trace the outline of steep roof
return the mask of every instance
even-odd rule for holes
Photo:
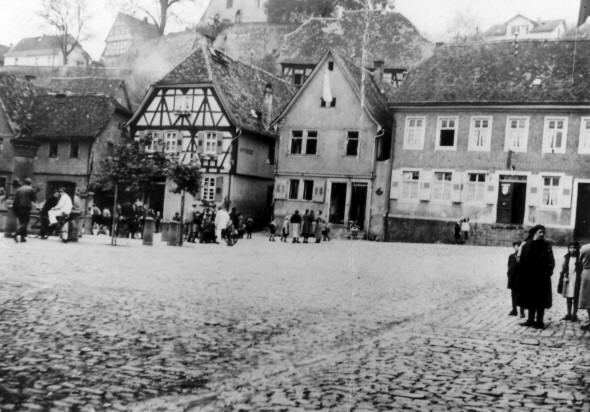
[[[132,38],[145,39],[160,36],[159,32],[155,24],[148,22],[147,19],[139,19],[130,15],[120,12],[119,12],[117,16],[113,25],[114,26],[118,23],[127,27]]]
[[[521,18],[526,20],[532,24],[533,28],[528,33],[549,33],[556,29],[559,25],[564,24],[565,26],[565,20],[561,19],[551,20],[541,20],[535,21],[524,16],[519,14],[518,14],[507,21],[503,23],[494,25],[489,28],[485,33],[484,31],[484,36],[490,36],[488,37],[499,36],[503,36],[507,34],[507,30],[508,24],[512,21],[517,18]]]
[[[395,105],[415,104],[590,104],[590,41],[557,41],[527,40],[518,42],[518,51],[516,55],[513,42],[500,42],[442,46],[436,49],[433,56],[409,72],[403,84],[395,93],[391,103]]]
[[[266,85],[270,84],[273,92],[273,113],[279,113],[287,103],[295,91],[289,83],[265,71],[233,59],[219,51],[200,45],[194,52],[159,81],[155,83],[156,87],[193,84],[213,84],[225,107],[226,112],[236,126],[263,134],[268,134],[259,118],[252,116],[252,110],[262,112],[264,93]]]
[[[4,111],[8,117],[13,129],[20,129],[21,125],[27,122],[30,116],[34,97],[46,93],[44,90],[23,79],[20,79],[11,74],[0,72],[0,109]],[[18,130],[13,131],[18,132]]]
[[[80,95],[101,95],[113,98],[122,106],[131,111],[130,104],[125,85],[125,81],[122,79],[87,76],[89,77],[55,77],[50,80],[48,87],[49,89],[58,93],[68,93]]]
[[[47,95],[35,97],[32,110],[32,117],[30,123],[30,137],[35,138],[53,139],[68,138],[78,138],[83,139],[96,137],[105,127],[112,118],[116,108],[116,103],[110,98],[103,96],[80,96]]]
[[[367,54],[365,64],[372,65],[373,60],[383,60],[387,68],[410,68],[430,54],[434,46],[423,37],[411,22],[401,14],[396,12],[370,11],[344,11],[342,18],[311,18],[290,34],[286,35],[280,51],[279,63],[285,63],[316,64],[327,50],[333,50],[352,59],[356,65],[361,65],[364,35],[367,28],[366,50]]]

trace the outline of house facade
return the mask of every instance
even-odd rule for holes
[[[519,14],[504,23],[495,25],[489,28],[484,34],[485,40],[514,40],[516,37],[518,40],[531,39],[536,39],[559,40],[566,34],[567,28],[565,20],[561,19],[553,20],[539,20],[535,21]]]
[[[389,194],[387,240],[451,241],[454,221],[468,216],[472,224],[474,242],[504,244],[522,237],[525,229],[536,224],[544,224],[555,241],[563,243],[570,239],[590,239],[590,168],[590,99],[585,91],[590,85],[585,74],[590,55],[584,49],[589,45],[566,41],[555,42],[521,41],[517,53],[510,42],[442,47],[428,60],[414,70],[389,105],[394,113],[395,135],[394,156]]]
[[[381,182],[376,180],[376,171],[383,167],[382,176],[389,167],[389,133],[390,117],[386,109],[386,102],[371,74],[358,68],[351,62],[330,51],[323,56],[309,77],[284,110],[275,120],[280,129],[274,197],[274,212],[279,221],[298,210],[302,214],[307,209],[317,214],[320,210],[334,231],[345,231],[355,224],[366,234],[375,239],[382,233],[383,212],[383,190]]]
[[[267,22],[267,18],[265,6],[266,0],[210,0],[209,4],[200,21],[206,23],[220,22],[239,23]]]
[[[189,198],[186,204],[196,204],[215,207],[224,206],[234,207],[240,212],[254,217],[257,222],[264,223],[270,213],[275,157],[276,134],[270,127],[271,116],[283,108],[294,92],[286,82],[261,70],[232,59],[220,51],[201,45],[187,58],[149,89],[143,101],[128,124],[133,135],[137,137],[149,134],[152,139],[152,146],[147,150],[161,150],[182,162],[196,162],[201,166],[202,178],[200,193],[194,198]],[[165,189],[163,218],[169,220],[180,208],[180,197]]]
[[[89,65],[90,61],[90,57],[77,42],[70,54],[67,57],[67,62],[60,46],[61,36],[57,36],[43,35],[43,36],[27,38],[22,39],[4,55],[4,66],[34,66],[55,67],[64,66],[85,67]]]

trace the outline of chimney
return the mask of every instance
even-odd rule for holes
[[[344,7],[340,5],[336,5],[334,8],[334,17],[337,19],[342,19],[344,12]]]
[[[263,106],[262,120],[265,130],[269,130],[271,123],[272,119],[273,103],[273,91],[272,86],[269,82],[265,87],[264,93]]]
[[[384,61],[382,60],[375,60],[374,63],[373,75],[375,80],[377,84],[381,83],[383,81],[384,71]]]
[[[583,25],[590,14],[590,0],[580,0],[580,4],[578,20],[577,26],[579,27],[579,26]]]

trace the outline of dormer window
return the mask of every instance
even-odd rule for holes
[[[335,107],[336,105],[336,97],[332,98],[330,102],[325,102],[327,101],[323,99],[325,98],[320,98],[321,102],[321,107]]]
[[[334,67],[334,62],[330,61],[329,63],[328,61],[328,69],[329,71],[333,71]]]

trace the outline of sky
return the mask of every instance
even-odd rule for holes
[[[504,22],[516,14],[521,14],[534,20],[565,19],[569,25],[576,23],[580,0],[396,0],[396,10],[405,15],[428,39],[435,41],[443,41],[461,16],[483,31],[495,24]],[[15,44],[22,38],[55,33],[38,15],[43,0],[0,0],[0,44],[7,45]],[[126,2],[133,1],[149,4],[156,0],[89,0],[91,15],[87,28],[92,37],[81,43],[94,59],[98,59],[104,46],[104,41],[117,13]],[[175,15],[183,17],[172,17],[167,31],[178,31],[198,22],[209,0],[195,0],[178,3],[174,6]],[[137,12],[136,17],[143,17],[142,12]]]

